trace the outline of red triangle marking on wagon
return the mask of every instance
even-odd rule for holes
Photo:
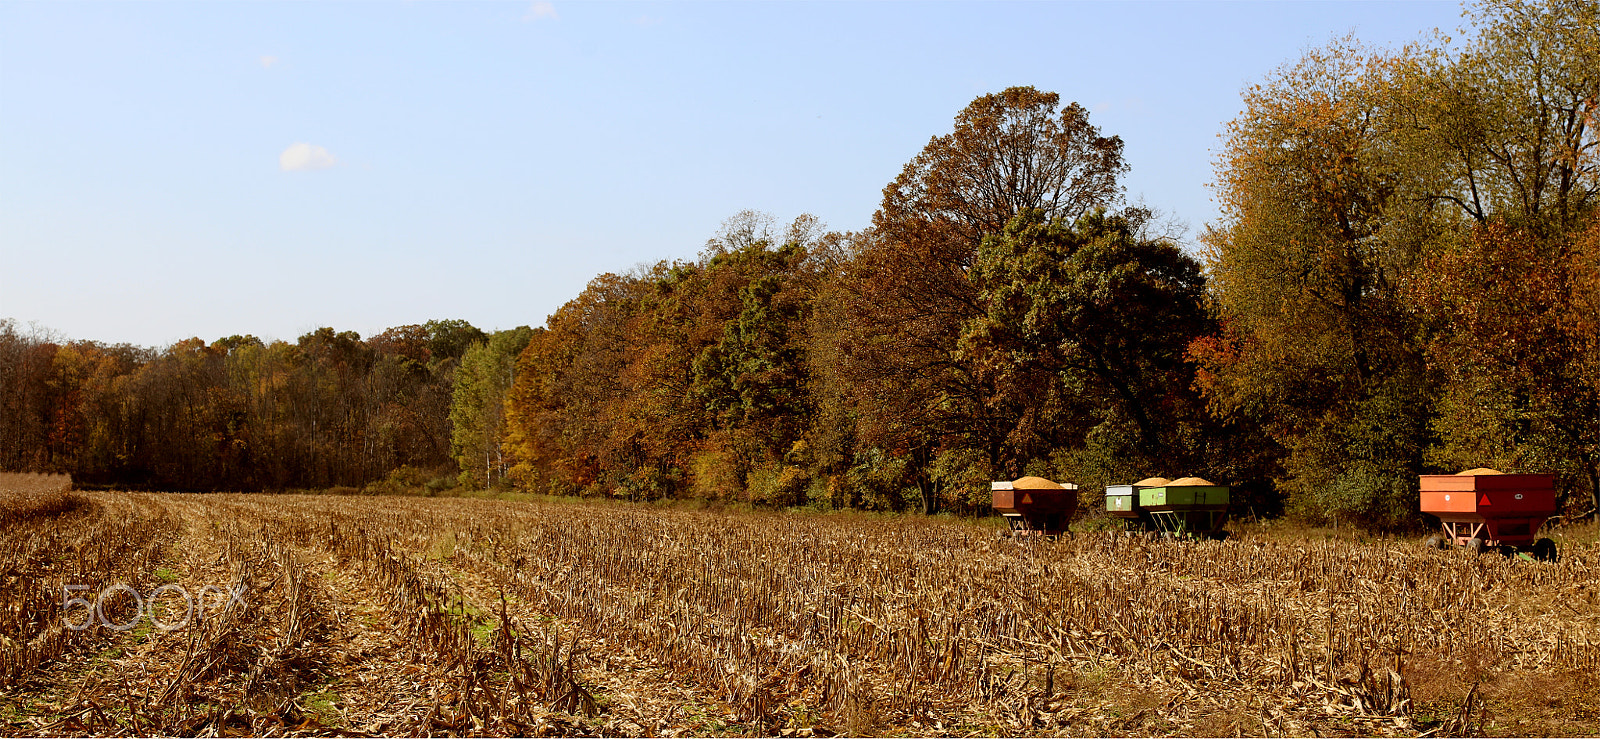
[[[1490,499],[1485,493],[1482,497],[1478,505],[1483,505],[1485,506],[1490,504]]]

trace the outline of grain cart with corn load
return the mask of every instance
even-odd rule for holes
[[[1183,537],[1225,539],[1227,532],[1222,529],[1228,519],[1229,490],[1228,486],[1219,486],[1197,477],[1186,477],[1156,486],[1143,487],[1138,490],[1138,506],[1150,516],[1156,530],[1169,539]]]
[[[1452,475],[1420,475],[1420,510],[1440,519],[1443,534],[1430,537],[1427,544],[1441,548],[1461,547],[1476,554],[1492,547],[1509,556],[1524,552],[1541,561],[1556,561],[1556,544],[1549,538],[1536,538],[1541,526],[1557,512],[1553,476],[1546,474],[1505,474],[1492,469],[1479,468]]]
[[[1005,517],[1012,536],[1058,536],[1066,531],[1078,504],[1078,486],[1070,483],[1062,485],[1040,477],[1029,476],[1013,481],[993,481],[991,485],[993,507]]]
[[[1150,513],[1141,506],[1139,495],[1143,489],[1167,486],[1171,481],[1160,477],[1151,477],[1129,485],[1114,485],[1106,487],[1106,509],[1108,516],[1121,521],[1127,531],[1153,531],[1157,530]]]

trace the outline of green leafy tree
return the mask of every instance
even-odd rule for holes
[[[504,478],[511,464],[504,444],[506,396],[514,382],[516,360],[532,339],[534,329],[524,326],[516,329],[493,333],[487,342],[475,344],[464,353],[456,371],[450,417],[452,431],[451,449],[460,469],[460,481],[463,486],[487,488]]]
[[[1193,391],[1193,370],[1184,360],[1186,345],[1209,329],[1203,301],[1204,283],[1199,264],[1168,240],[1140,238],[1128,218],[1093,211],[1073,224],[1046,220],[1042,211],[1029,209],[1015,217],[1002,233],[985,238],[971,273],[985,313],[964,323],[958,355],[989,388],[990,417],[1007,420],[1005,448],[991,451],[991,461],[1014,470],[1063,450],[1069,455],[1099,440],[1124,437],[1130,444],[1101,451],[1103,455],[1124,459],[1121,478],[1154,470],[1176,475],[1201,469],[1204,414]],[[1130,435],[1105,433],[1116,428],[1128,428]]]
[[[472,345],[486,341],[488,337],[484,332],[464,320],[451,319],[429,321],[422,326],[427,336],[427,348],[430,362],[437,363],[448,359],[459,360]]]
[[[739,272],[741,285],[734,292],[737,312],[717,322],[723,327],[720,338],[700,351],[692,364],[691,393],[703,409],[709,423],[707,434],[712,444],[734,454],[741,474],[748,475],[764,469],[762,476],[784,482],[759,485],[767,502],[797,503],[799,490],[806,482],[795,472],[786,473],[785,454],[804,436],[810,416],[810,399],[806,383],[805,330],[812,293],[806,247],[796,242],[774,249],[762,240],[715,257],[706,266],[707,275],[722,271]]]

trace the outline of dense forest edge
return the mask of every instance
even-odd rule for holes
[[[1123,193],[1123,140],[1096,128],[1084,107],[1028,86],[977,97],[888,184],[868,229],[839,234],[809,215],[785,225],[748,210],[729,219],[693,261],[667,261],[597,278],[539,326],[488,333],[458,319],[398,327],[367,338],[325,327],[287,343],[244,336],[178,342],[162,350],[70,340],[0,319],[0,470],[69,473],[79,485],[182,491],[324,490],[349,493],[439,493],[462,488],[625,499],[734,501],[755,506],[972,513],[988,509],[988,481],[1034,475],[1082,484],[1085,494],[1150,476],[1199,476],[1234,487],[1237,513],[1393,531],[1418,527],[1417,475],[1477,468],[1554,473],[1567,519],[1594,517],[1600,496],[1600,2],[1498,0],[1468,7],[1472,34],[1377,50],[1348,37],[1309,52],[1243,92],[1243,108],[1219,142],[1213,188],[1223,216],[1194,236]]]

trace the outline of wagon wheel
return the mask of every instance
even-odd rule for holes
[[[1550,538],[1542,538],[1535,542],[1532,548],[1532,554],[1534,558],[1540,561],[1553,563],[1557,561],[1557,551],[1555,543]]]
[[[1224,541],[1228,538],[1229,534],[1228,530],[1217,530],[1209,533],[1209,538],[1219,542]]]
[[[1486,547],[1485,541],[1479,537],[1473,537],[1467,541],[1465,547],[1468,552],[1475,555],[1481,555],[1484,551]]]
[[[1443,549],[1447,547],[1444,539],[1442,536],[1436,534],[1425,539],[1424,544],[1425,548],[1432,549]]]
[[[1500,554],[1506,557],[1513,557],[1519,552],[1518,547],[1511,545],[1501,545],[1497,548]]]

